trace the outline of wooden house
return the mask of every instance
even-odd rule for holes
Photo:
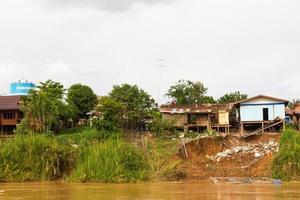
[[[14,129],[16,128],[17,124],[19,124],[21,120],[22,115],[20,111],[20,104],[21,96],[0,96],[0,134],[12,134]]]
[[[285,115],[286,117],[285,109],[289,102],[289,101],[282,99],[268,96],[264,95],[259,95],[257,96],[240,101],[234,104],[236,108],[238,108],[239,113],[239,117],[241,132],[242,136],[245,137],[259,133],[263,132],[271,128],[276,127],[280,125],[283,129],[285,125]],[[245,127],[257,127],[258,125],[258,129],[254,131],[249,133],[245,133]]]
[[[192,105],[164,105],[160,107],[160,111],[162,114],[164,119],[170,119],[174,120],[175,124],[174,126],[179,129],[182,129],[186,131],[193,130],[199,131],[208,129],[209,130],[214,129],[220,132],[220,131],[229,132],[229,126],[230,128],[229,119],[229,113],[231,109],[231,104],[194,104]]]

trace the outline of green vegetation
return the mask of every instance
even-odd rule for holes
[[[124,109],[123,105],[112,98],[110,97],[104,96],[99,99],[99,104],[96,109],[101,113],[102,117],[98,120],[94,120],[95,127],[99,130],[107,130],[114,131],[119,130],[122,126],[123,109]]]
[[[79,154],[75,169],[73,171],[70,179],[74,181],[87,182],[85,181],[100,182],[110,182],[119,183],[137,181],[143,181],[148,179],[148,163],[145,156],[143,152],[138,151],[138,149],[132,145],[121,140],[107,140],[107,141],[82,148]]]
[[[156,139],[156,140],[147,144],[147,154],[149,162],[151,174],[151,179],[153,180],[166,181],[174,181],[181,180],[185,178],[186,178],[186,173],[184,169],[183,162],[182,160],[178,159],[175,155],[178,151],[178,141],[160,139]]]
[[[87,118],[87,113],[94,109],[94,108],[97,103],[97,96],[89,86],[78,84],[74,84],[69,88],[67,93],[67,97],[66,101],[71,105],[73,105],[76,109],[76,114],[75,119],[82,118]]]
[[[247,99],[247,94],[243,94],[238,91],[236,92],[229,93],[224,95],[218,99],[218,103],[232,103],[237,102],[242,100]]]
[[[151,125],[150,126],[150,131],[154,133],[156,137],[161,137],[167,135],[174,135],[175,131],[174,124],[175,124],[175,120],[169,119],[163,119],[161,115],[157,115],[153,117],[153,121]]]
[[[68,121],[74,117],[75,113],[75,107],[71,104],[67,104],[64,100],[64,95],[65,91],[64,87],[60,83],[49,80],[44,83],[42,81],[36,90],[31,90],[27,96],[22,98],[21,107],[22,112],[24,113],[24,117],[21,124],[18,129],[17,132],[22,134],[31,132],[45,132],[56,131],[62,128]]]
[[[0,154],[0,181],[15,181],[19,182],[28,181],[43,181],[63,179],[76,182],[102,182],[117,183],[158,180],[169,181],[183,179],[185,176],[181,161],[173,155],[177,152],[177,148],[178,141],[157,139],[147,136],[141,138],[140,142],[132,142],[125,140],[120,132],[116,132],[105,130],[98,130],[94,128],[77,128],[55,134],[43,133],[18,134],[15,138],[9,140],[1,143]]]
[[[141,126],[143,126],[143,120],[146,118],[151,117],[153,112],[155,111],[157,106],[154,99],[146,92],[138,87],[137,85],[121,84],[123,85],[115,85],[109,95],[112,99],[121,104],[123,108],[122,111],[122,125],[123,129],[132,130],[132,131],[136,130],[140,130]]]
[[[299,180],[300,178],[300,133],[295,130],[291,128],[287,128],[283,133],[280,142],[280,148],[278,153],[273,161],[272,172],[273,170],[273,177],[278,179],[287,180],[285,181],[292,180]]]
[[[190,104],[199,103],[197,104],[206,103],[213,103],[217,102],[212,98],[214,97],[208,96],[206,95],[208,90],[204,85],[202,82],[198,81],[192,82],[194,81],[179,80],[175,85],[171,86],[166,95],[167,96],[173,100],[177,104],[181,105],[186,104]]]
[[[2,144],[0,150],[0,181],[30,181],[53,180],[59,179],[64,177],[71,169],[73,165],[74,161],[74,152],[72,148],[68,146],[60,144],[56,139],[50,136],[42,135],[18,135],[17,137]]]

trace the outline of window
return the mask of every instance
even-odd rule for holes
[[[16,117],[15,113],[9,112],[5,112],[7,113],[3,113],[3,118],[6,119],[15,119],[15,115]]]

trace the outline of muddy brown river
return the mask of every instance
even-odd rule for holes
[[[82,200],[151,200],[192,200],[196,199],[207,200],[218,199],[223,200],[248,199],[253,200],[284,199],[300,199],[300,183],[290,183],[281,185],[265,184],[213,184],[207,181],[205,181],[198,183],[160,183],[138,184],[77,184],[60,182],[56,183],[0,183],[0,199],[3,200]]]

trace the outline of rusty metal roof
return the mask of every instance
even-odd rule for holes
[[[232,105],[230,104],[196,104],[182,105],[178,105],[170,104],[168,105],[162,105],[159,110],[160,110],[161,113],[169,113],[173,114],[178,113],[178,114],[182,113],[212,113],[217,112],[220,110],[225,110],[227,111],[232,109]]]
[[[20,102],[21,96],[0,96],[0,110],[19,110],[20,108]]]

